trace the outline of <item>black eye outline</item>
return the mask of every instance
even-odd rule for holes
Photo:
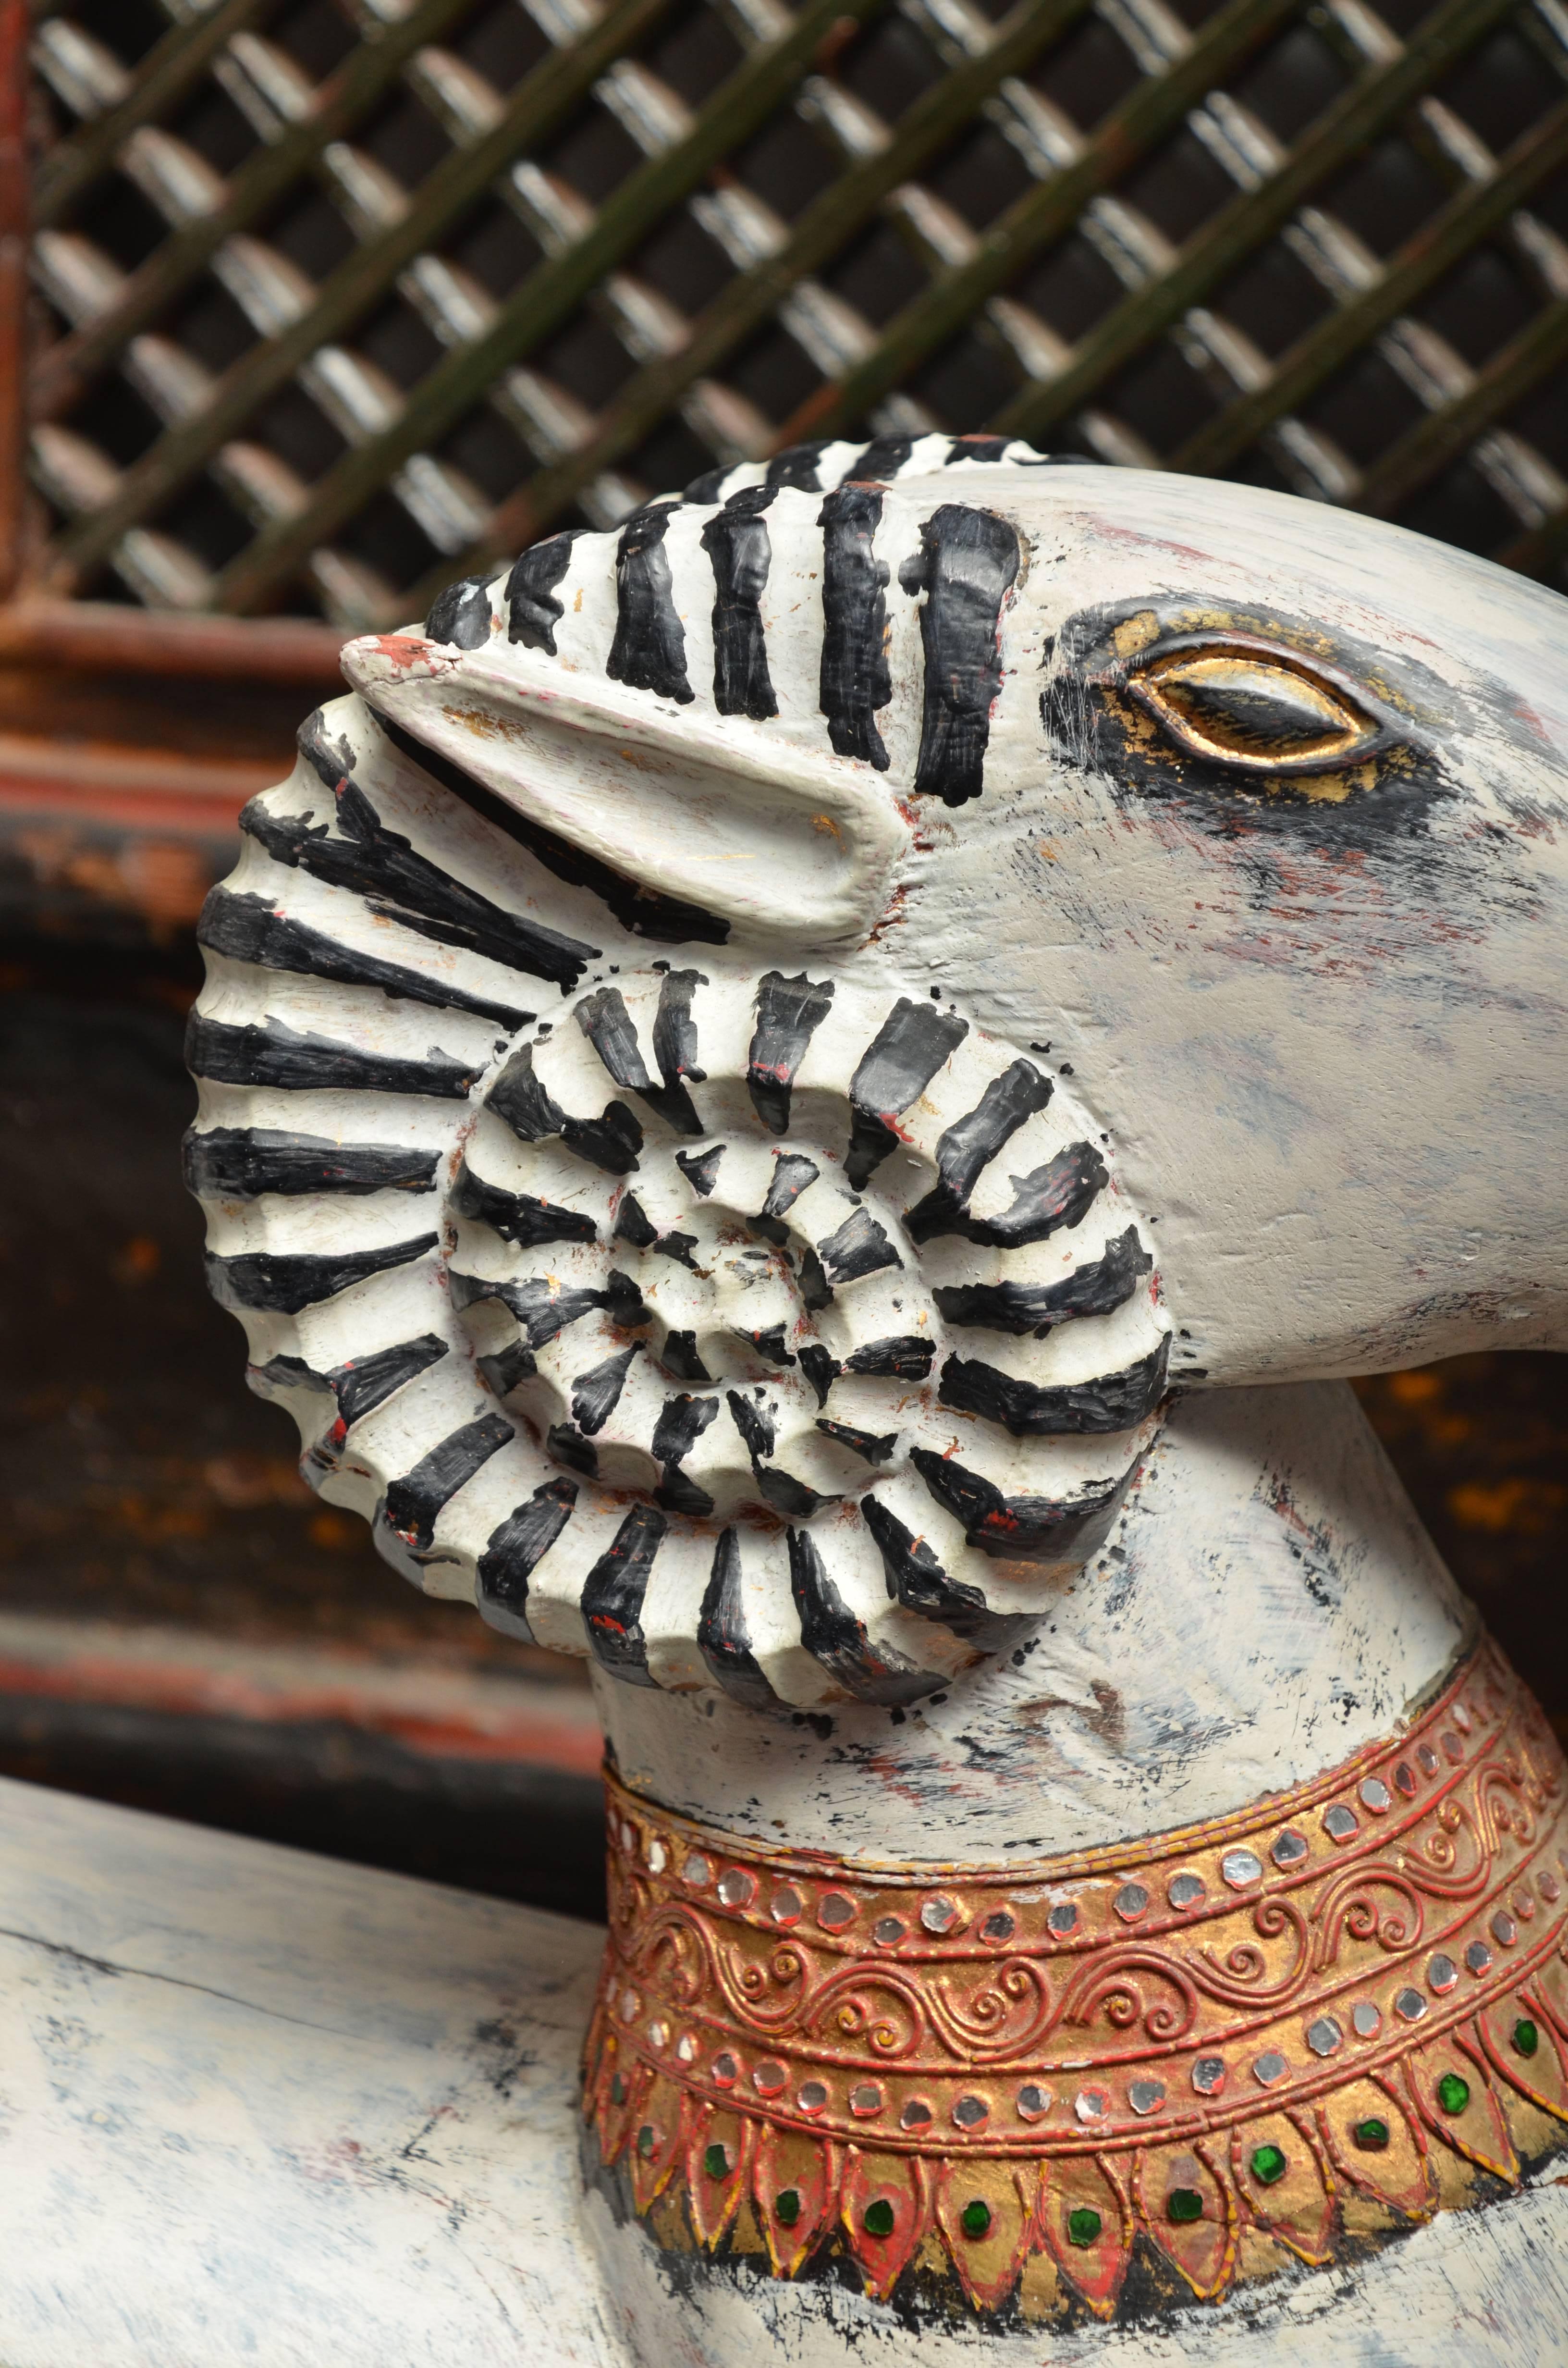
[[[1424,754],[1426,743],[1406,723],[1340,668],[1261,636],[1239,631],[1211,630],[1167,635],[1095,673],[1091,682],[1130,697],[1172,743],[1207,766],[1246,776],[1282,779],[1310,777],[1352,769],[1396,747]],[[1366,731],[1341,748],[1283,757],[1229,749],[1204,739],[1140,679],[1168,661],[1189,655],[1254,657],[1295,677],[1366,723]]]

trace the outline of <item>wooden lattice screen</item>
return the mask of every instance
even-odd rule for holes
[[[338,632],[415,617],[443,582],[574,517],[603,525],[709,467],[847,428],[1004,430],[1103,460],[1240,476],[1379,512],[1558,581],[1568,542],[1568,5],[1552,0],[85,0],[34,11],[0,0],[35,63],[28,467],[14,567],[25,596],[237,617],[316,616]]]

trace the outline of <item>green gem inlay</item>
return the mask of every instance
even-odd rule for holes
[[[1090,2207],[1078,2207],[1069,2213],[1066,2225],[1069,2242],[1074,2246],[1082,2248],[1091,2246],[1101,2233],[1102,2220],[1100,2214]]]
[[[610,2093],[613,2102],[618,2106],[625,2104],[627,2094],[626,2083],[622,2075],[618,2071],[612,2077],[610,2084]]]
[[[1389,2125],[1381,2119],[1371,2117],[1356,2123],[1352,2131],[1353,2139],[1358,2147],[1366,2151],[1381,2151],[1386,2149],[1391,2142]]]
[[[1253,2175],[1261,2184],[1271,2185],[1283,2177],[1287,2169],[1287,2158],[1280,2148],[1271,2144],[1266,2144],[1257,2147],[1252,2155],[1250,2167]]]
[[[867,2233],[875,2237],[885,2238],[892,2234],[895,2223],[895,2215],[892,2203],[880,2197],[868,2205],[864,2214],[863,2225]]]
[[[722,2144],[715,2143],[707,2146],[704,2156],[704,2167],[707,2176],[713,2180],[722,2180],[727,2175],[730,2167],[728,2150]]]
[[[1179,2225],[1194,2223],[1202,2217],[1204,2213],[1203,2198],[1199,2192],[1189,2188],[1178,2187],[1171,2190],[1167,2197],[1167,2213],[1171,2221]]]
[[[1538,2051],[1540,2041],[1538,2026],[1529,2018],[1521,2018],[1513,2025],[1512,2043],[1517,2053],[1525,2057],[1533,2057]]]
[[[1437,2084],[1437,2100],[1442,2111],[1450,2116],[1461,2113],[1470,2102],[1471,2091],[1469,2084],[1456,2073],[1449,2072],[1441,2076]]]
[[[960,2224],[966,2236],[972,2238],[983,2238],[990,2230],[993,2217],[990,2208],[983,2201],[974,2200],[965,2206],[960,2216]]]
[[[655,2141],[655,2134],[652,2125],[644,2124],[639,2130],[636,2140],[637,2149],[640,2155],[645,2158],[650,2157],[653,2152]]]
[[[797,2224],[801,2216],[801,2202],[799,2192],[792,2187],[780,2192],[776,2198],[774,2206],[776,2217],[784,2226],[792,2227]]]

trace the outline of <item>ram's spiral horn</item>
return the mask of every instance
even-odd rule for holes
[[[563,536],[445,596],[422,632],[353,645],[347,665],[362,689],[308,720],[291,778],[246,809],[242,861],[202,916],[208,977],[188,1036],[201,1108],[187,1142],[188,1179],[208,1211],[212,1288],[247,1328],[253,1385],[295,1415],[312,1486],[369,1517],[382,1554],[430,1593],[472,1599],[497,1628],[594,1659],[615,1679],[675,1690],[716,1685],[749,1705],[912,1701],[1006,1644],[1100,1541],[1159,1418],[1168,1337],[1146,1240],[1094,1124],[1041,1052],[999,1042],[868,942],[887,894],[898,779],[932,736],[931,704],[887,681],[879,483],[940,479],[903,532],[934,613],[948,551],[959,550],[963,600],[948,608],[949,754],[978,767],[1006,588],[1028,554],[975,485],[1037,463],[1023,448],[959,450],[932,437],[893,454],[842,445],[729,473],[605,535]],[[967,709],[962,639],[980,617]]]

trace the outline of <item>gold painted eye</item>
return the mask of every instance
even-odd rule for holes
[[[1142,652],[1122,672],[1121,688],[1179,747],[1210,763],[1267,774],[1319,774],[1361,764],[1403,736],[1371,701],[1335,675],[1265,643],[1228,636],[1183,636]]]

